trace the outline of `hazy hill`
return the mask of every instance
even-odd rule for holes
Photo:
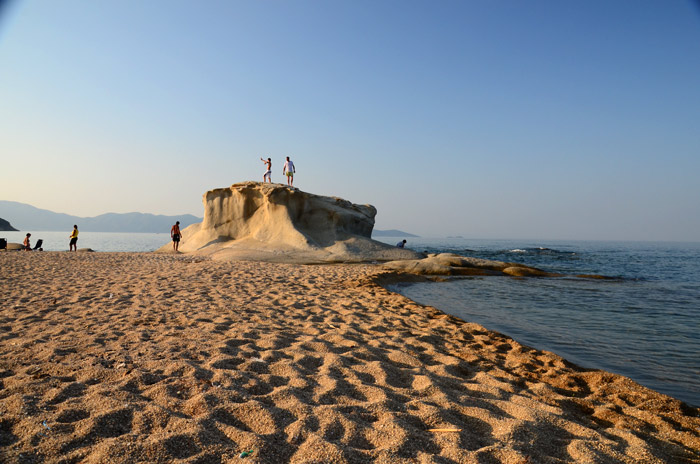
[[[376,229],[372,232],[372,236],[381,237],[420,237],[417,235],[412,234],[402,231],[393,229],[389,230],[376,230]]]
[[[9,222],[1,218],[0,219],[0,231],[17,231]]]
[[[37,208],[33,206],[17,202],[0,200],[0,217],[6,218],[19,230],[51,231],[56,230],[71,230],[76,223],[81,231],[104,232],[159,232],[168,233],[175,221],[180,221],[182,228],[194,223],[201,222],[202,219],[189,214],[178,216],[157,215],[146,213],[127,213],[123,214],[113,213],[104,214],[94,217],[79,217]]]

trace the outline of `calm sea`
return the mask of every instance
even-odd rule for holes
[[[95,251],[108,252],[140,252],[153,251],[170,242],[170,233],[122,233],[90,232],[80,231],[77,248],[89,248]],[[45,231],[0,232],[0,238],[6,238],[9,242],[22,243],[27,232],[31,232],[31,246],[35,245],[38,239],[44,240],[42,248],[46,251],[68,251],[71,229],[64,232]]]
[[[424,283],[399,286],[393,289],[418,302],[436,307],[448,313],[508,335],[529,346],[552,351],[581,366],[602,369],[628,376],[643,385],[700,407],[700,243],[601,242],[503,241],[415,238],[409,239],[407,246],[419,251],[456,253],[461,255],[521,263],[564,274],[600,274],[621,278],[613,281],[605,281],[573,278],[549,278],[471,277],[440,283]],[[402,238],[381,238],[386,243],[394,244]]]
[[[628,376],[641,384],[700,407],[700,243],[509,241],[474,240],[459,238],[435,239],[409,238],[407,246],[418,251],[456,253],[461,255],[521,263],[564,274],[601,274],[621,278],[612,282],[572,278],[545,278],[473,277],[438,283],[401,285],[393,289],[413,300],[439,308],[445,312],[506,334],[529,346],[552,351],[581,366],[602,369]],[[152,251],[170,242],[169,234],[81,232],[78,246],[99,251]],[[68,250],[69,232],[32,232],[32,243],[41,238],[47,251]],[[0,232],[0,236],[11,242],[21,242],[26,232]],[[380,237],[381,241],[394,245],[404,237]]]

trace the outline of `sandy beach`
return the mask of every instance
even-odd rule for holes
[[[0,265],[0,462],[7,463],[321,463],[700,463],[700,411],[615,374],[578,368],[552,353],[534,350],[505,336],[416,303],[381,287],[402,276],[376,265],[303,265],[217,260],[201,256],[143,253],[1,252]]]

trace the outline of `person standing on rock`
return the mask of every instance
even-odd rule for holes
[[[260,158],[266,165],[267,169],[263,177],[263,182],[267,181],[271,183],[271,158],[268,157],[266,161],[262,158]]]
[[[406,243],[407,243],[406,239],[404,239],[400,242],[398,242],[396,246],[399,248],[404,248]]]
[[[295,172],[295,168],[294,164],[287,155],[283,168],[283,175],[287,175],[287,182],[289,186],[293,186],[293,177]]]
[[[79,231],[78,230],[78,226],[74,224],[74,228],[70,236],[69,251],[74,251],[74,249],[77,253],[77,243]]]
[[[179,221],[176,221],[176,224],[172,226],[171,231],[171,236],[173,243],[173,248],[175,252],[178,252],[179,244],[181,238],[181,234],[179,226]]]

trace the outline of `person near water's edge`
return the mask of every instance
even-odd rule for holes
[[[294,164],[290,159],[289,157],[286,157],[286,162],[284,163],[283,170],[283,175],[287,175],[287,182],[289,186],[293,186],[293,177],[295,172],[295,168]]]
[[[74,224],[74,228],[70,236],[69,251],[76,251],[77,253],[77,243],[79,231],[78,230],[78,226]]]
[[[31,233],[27,233],[23,242],[23,249],[27,251],[31,251],[31,246],[30,241]]]
[[[179,243],[181,238],[181,234],[179,226],[179,221],[176,221],[176,224],[172,226],[171,231],[171,236],[173,243],[173,250],[177,252],[179,247]]]
[[[400,248],[404,248],[407,241],[405,240],[407,239],[403,239],[400,243],[399,241],[396,246]]]
[[[262,158],[260,158],[266,165],[267,169],[263,177],[263,182],[267,181],[271,183],[271,158],[268,157],[266,161]]]

